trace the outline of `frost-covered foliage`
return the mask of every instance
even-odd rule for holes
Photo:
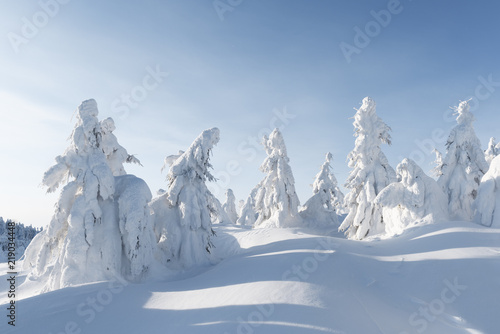
[[[175,261],[182,266],[187,267],[208,262],[210,250],[212,246],[211,239],[213,235],[211,216],[215,210],[213,196],[207,188],[205,181],[215,181],[209,170],[212,166],[209,161],[212,149],[219,142],[219,131],[216,127],[202,132],[185,152],[174,160],[168,174],[168,191],[152,201],[151,207],[154,212],[156,237],[159,243],[159,258],[164,263]]]
[[[355,239],[361,239],[370,234],[376,234],[383,229],[373,217],[373,203],[377,195],[388,185],[396,180],[396,173],[389,164],[387,159],[380,147],[382,143],[391,144],[391,138],[389,132],[391,128],[381,120],[376,113],[376,104],[371,98],[367,97],[363,99],[361,108],[357,110],[354,119],[355,137],[356,135],[355,148],[348,155],[348,165],[352,170],[345,184],[346,188],[350,190],[345,199],[345,204],[348,214],[339,229],[346,232],[347,237]]]
[[[489,167],[484,155],[480,142],[475,133],[473,125],[474,118],[467,101],[463,101],[455,108],[457,117],[457,125],[452,130],[448,138],[446,145],[447,150],[446,155],[442,161],[436,168],[441,174],[437,182],[448,196],[448,211],[452,219],[469,220],[473,219],[472,204],[476,197],[478,188],[482,177],[487,171]]]
[[[496,143],[496,139],[493,137],[491,137],[489,141],[487,150],[485,152],[485,158],[489,165],[490,163],[491,165],[491,161],[500,153],[500,149],[499,144]]]
[[[255,226],[264,227],[285,227],[297,224],[299,220],[298,212],[299,200],[295,191],[294,179],[290,165],[284,140],[281,133],[278,129],[274,129],[268,139],[265,135],[263,143],[267,154],[266,158],[260,167],[261,171],[267,174],[265,178],[258,184],[255,197],[254,209],[258,215]]]
[[[232,190],[233,189],[228,189],[226,192],[226,200],[222,207],[229,219],[232,224],[235,224],[238,218],[238,216],[235,203],[236,199]]]
[[[71,285],[114,278],[140,279],[146,272],[152,260],[152,238],[147,202],[152,198],[148,187],[143,181],[131,176],[114,177],[111,166],[118,167],[120,159],[108,160],[102,145],[103,131],[97,118],[98,110],[95,100],[86,100],[77,109],[77,123],[71,136],[71,143],[62,156],[56,157],[56,164],[45,173],[42,184],[47,187],[49,192],[55,191],[59,185],[65,183],[55,208],[55,212],[47,229],[37,235],[26,251],[25,268],[30,270],[30,278],[46,281],[46,290],[52,290]]]
[[[229,217],[224,209],[224,208],[220,201],[212,194],[209,195],[212,195],[208,197],[208,200],[210,212],[212,223],[219,224],[234,224],[232,220]]]
[[[258,214],[255,210],[255,197],[259,188],[260,182],[258,186],[253,189],[248,197],[241,205],[239,217],[237,220],[237,225],[249,226],[253,226],[257,219]]]
[[[442,175],[442,172],[441,167],[443,164],[443,159],[442,155],[440,151],[436,149],[434,149],[433,152],[435,153],[436,157],[434,162],[435,166],[432,170],[433,175],[438,178]]]
[[[122,261],[122,272],[127,279],[134,280],[141,277],[147,270],[152,261],[156,241],[152,226],[153,222],[150,212],[149,203],[152,198],[151,190],[143,180],[132,175],[124,175],[115,178],[115,208],[117,207],[119,230],[122,242],[122,251],[127,261]]]
[[[170,155],[164,158],[164,164],[161,169],[162,172],[164,172],[162,171],[168,167],[166,166],[170,167],[174,164],[177,159],[181,157],[184,153],[184,151],[180,150],[179,149],[179,153],[175,155]]]
[[[404,159],[397,167],[397,172],[398,182],[391,183],[379,193],[374,202],[374,215],[379,224],[383,225],[387,235],[393,235],[402,233],[404,229],[413,224],[424,221],[427,222],[434,222],[447,219],[447,197],[435,180],[425,174],[421,168],[412,159]]]
[[[106,157],[108,164],[111,169],[114,176],[118,176],[127,174],[123,166],[123,163],[133,163],[138,164],[142,166],[139,160],[134,156],[128,154],[126,149],[119,144],[117,139],[113,132],[116,128],[114,122],[112,118],[106,118],[100,122],[101,136],[102,134],[101,142],[100,146]]]
[[[301,217],[311,225],[314,226],[330,226],[338,224],[338,215],[342,212],[344,196],[337,185],[337,180],[333,174],[331,165],[332,155],[331,153],[327,153],[324,164],[321,166],[321,170],[316,176],[313,186],[313,196],[305,203],[304,207],[300,212]]]
[[[42,229],[29,226],[25,226],[23,223],[15,222],[9,219],[6,221],[0,216],[0,262],[6,262],[8,257],[9,249],[9,232],[11,232],[8,227],[14,226],[13,235],[13,239],[10,240],[15,240],[16,245],[15,250],[15,260],[19,259],[24,253],[31,241],[36,235],[42,231]]]
[[[489,170],[482,178],[478,191],[476,199],[473,205],[474,213],[474,220],[479,223],[485,226],[497,228],[500,228],[500,156],[496,156],[491,162]]]

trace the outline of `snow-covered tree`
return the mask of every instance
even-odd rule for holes
[[[419,222],[434,222],[448,218],[447,209],[447,197],[435,180],[425,174],[421,168],[412,159],[404,159],[397,167],[397,172],[398,182],[391,183],[378,194],[374,201],[374,215],[378,222],[384,226],[386,234],[393,235],[402,233],[404,229],[413,224]]]
[[[138,164],[142,166],[139,160],[133,155],[129,155],[126,149],[119,144],[117,139],[113,132],[116,128],[114,122],[112,118],[106,118],[100,122],[101,135],[102,137],[100,146],[106,157],[108,164],[111,169],[114,176],[118,176],[127,174],[123,166],[124,163],[133,163]]]
[[[98,110],[95,100],[86,100],[77,109],[77,123],[71,136],[71,143],[62,156],[56,157],[56,164],[45,173],[42,184],[48,188],[48,192],[53,192],[62,184],[68,182],[63,188],[55,208],[55,213],[47,229],[37,235],[26,251],[25,268],[30,270],[30,279],[46,280],[46,290],[52,290],[71,285],[114,278],[140,279],[147,271],[152,261],[154,242],[147,204],[151,198],[150,190],[143,181],[131,175],[114,177],[102,145],[103,131],[97,118]]]
[[[480,142],[475,133],[473,126],[474,117],[470,110],[468,101],[463,101],[455,108],[457,117],[457,125],[452,130],[448,138],[446,145],[447,150],[446,155],[437,169],[441,174],[437,182],[448,196],[448,208],[451,219],[469,220],[473,219],[472,204],[477,194],[477,190],[482,177],[487,171],[489,167],[484,155]]]
[[[223,209],[227,215],[232,224],[235,224],[238,218],[235,201],[236,199],[232,190],[233,189],[227,189],[226,194],[226,200],[224,204],[223,205]]]
[[[241,207],[240,210],[239,217],[237,220],[237,225],[248,226],[253,226],[257,219],[258,214],[255,210],[255,198],[260,185],[260,182],[251,192],[247,199],[242,203],[240,202]]]
[[[500,228],[500,156],[496,156],[491,162],[489,170],[483,177],[479,186],[476,199],[473,204],[474,214],[474,220],[479,223],[485,226],[497,228]]]
[[[324,164],[321,166],[321,170],[316,176],[313,186],[313,196],[305,203],[304,207],[300,212],[301,217],[309,224],[315,226],[330,226],[338,224],[338,214],[342,211],[344,196],[338,187],[336,178],[333,174],[331,165],[332,155],[331,153],[327,153]]]
[[[212,149],[219,142],[219,131],[216,127],[202,132],[185,152],[175,159],[168,173],[168,188],[166,193],[153,200],[151,205],[155,218],[155,229],[159,243],[160,255],[161,262],[175,262],[184,267],[188,267],[208,262],[210,250],[212,246],[211,238],[214,234],[212,227],[211,213],[215,210],[213,202],[213,197],[204,182],[216,180],[208,170],[212,167],[209,161]]]
[[[440,151],[436,149],[434,149],[433,152],[435,153],[436,157],[434,162],[435,166],[432,170],[433,175],[438,178],[442,175],[442,171],[441,167],[443,164],[443,159],[442,155]]]
[[[500,149],[498,146],[494,137],[491,137],[489,141],[487,150],[485,152],[485,158],[488,163],[489,165],[493,159],[499,154]]]
[[[267,174],[259,184],[255,194],[255,201],[254,208],[258,215],[255,226],[266,227],[284,227],[294,225],[299,221],[298,210],[299,200],[295,191],[294,183],[294,179],[290,165],[284,140],[281,133],[278,129],[274,129],[268,139],[265,135],[263,143],[266,150],[267,156],[260,168],[262,172]]]
[[[209,204],[210,212],[212,223],[217,224],[234,224],[227,214],[223,206],[219,200],[212,194],[209,197]]]
[[[345,184],[346,188],[350,190],[345,199],[345,204],[348,214],[338,230],[345,231],[347,236],[354,239],[361,239],[370,234],[377,234],[381,228],[373,218],[373,202],[378,194],[388,185],[396,180],[396,174],[394,170],[389,164],[387,159],[380,147],[382,143],[391,144],[391,138],[389,132],[391,128],[381,120],[376,113],[376,104],[371,98],[367,97],[363,99],[361,108],[357,110],[354,119],[355,137],[356,135],[355,148],[348,155],[349,166],[352,170]]]

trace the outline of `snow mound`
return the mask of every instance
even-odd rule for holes
[[[214,227],[223,240],[215,239],[217,249],[230,255],[217,265],[183,278],[159,279],[136,285],[116,280],[66,288],[32,297],[30,291],[21,287],[16,303],[18,319],[15,329],[0,321],[0,333],[61,333],[68,329],[85,333],[181,333],[185,334],[226,333],[397,333],[444,333],[449,334],[496,333],[500,325],[497,313],[500,294],[499,276],[500,230],[463,222],[445,222],[416,227],[395,238],[369,242],[311,235],[299,229],[253,229],[219,226]],[[4,274],[0,279],[0,306],[5,309],[7,282]],[[22,272],[18,280],[25,279]]]
[[[412,159],[404,159],[397,167],[397,174],[399,182],[390,184],[379,193],[374,202],[376,214],[379,221],[385,228],[385,234],[390,236],[401,233],[409,226],[415,223],[424,221],[430,223],[447,219],[447,198],[435,180],[426,175],[418,165]]]

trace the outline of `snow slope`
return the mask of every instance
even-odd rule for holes
[[[254,229],[214,225],[218,236],[214,238],[215,254],[220,260],[217,264],[182,273],[174,273],[143,284],[97,283],[67,288],[31,297],[37,286],[26,284],[19,293],[17,327],[8,326],[5,319],[6,275],[0,276],[0,308],[4,319],[0,323],[0,333],[215,333],[346,333],[361,334],[382,333],[386,334],[421,333],[497,333],[500,326],[500,279],[500,230],[463,222],[448,222],[415,227],[392,239],[364,241],[347,240],[336,234],[330,237],[318,236],[299,229]],[[0,273],[6,273],[5,264],[0,264]],[[18,285],[25,278],[22,274],[18,278]]]

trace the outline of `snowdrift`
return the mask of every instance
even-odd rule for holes
[[[111,281],[66,288],[36,296],[34,282],[28,282],[20,292],[17,303],[18,321],[15,329],[0,321],[0,333],[61,333],[68,329],[85,333],[274,333],[432,333],[437,334],[496,333],[500,325],[498,306],[500,295],[500,230],[464,222],[446,222],[412,228],[400,236],[384,240],[354,241],[341,238],[316,236],[299,229],[256,229],[216,226],[215,255],[224,259],[218,265],[156,278],[142,284]],[[6,296],[7,283],[4,275],[0,280],[0,296]],[[0,302],[3,310],[7,301],[3,298]],[[20,274],[19,282],[27,278]]]

